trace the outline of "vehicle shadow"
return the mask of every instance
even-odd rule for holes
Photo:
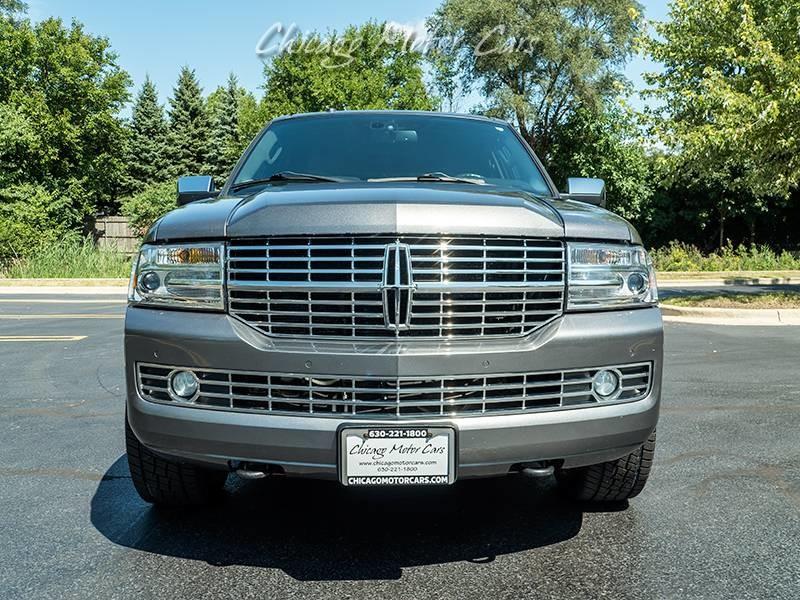
[[[553,479],[535,480],[519,476],[498,479],[462,482],[447,488],[346,489],[336,483],[282,478],[248,482],[229,477],[224,500],[213,507],[190,510],[156,509],[138,499],[129,477],[126,459],[123,455],[109,468],[91,500],[91,521],[96,529],[115,544],[161,555],[199,560],[218,566],[237,565],[278,568],[297,580],[366,580],[399,578],[404,567],[463,561],[487,563],[502,555],[539,548],[570,539],[581,530],[583,507],[563,501],[555,491]]]

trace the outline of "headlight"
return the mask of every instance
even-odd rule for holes
[[[223,272],[224,244],[184,244],[143,246],[138,257],[133,266],[129,288],[129,301],[136,304],[180,307],[197,309],[224,310],[223,291]]]
[[[613,245],[584,243],[568,243],[568,309],[577,310],[587,310],[657,304],[658,300],[655,272],[647,252],[640,246]]]

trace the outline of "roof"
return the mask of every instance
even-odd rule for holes
[[[356,114],[388,116],[393,115],[406,115],[425,116],[448,117],[466,119],[479,120],[507,125],[509,124],[501,119],[474,114],[431,111],[395,110],[332,110],[321,112],[299,113],[277,117],[273,121],[289,120],[312,117],[317,118],[338,115]]]

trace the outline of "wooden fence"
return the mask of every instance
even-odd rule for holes
[[[98,248],[110,248],[115,247],[121,251],[131,253],[135,252],[139,248],[140,241],[136,236],[130,226],[127,218],[120,216],[106,216],[97,219],[95,225],[95,237]]]

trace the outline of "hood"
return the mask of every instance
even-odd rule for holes
[[[619,241],[626,241],[636,244],[642,244],[642,240],[634,227],[625,219],[603,208],[577,201],[567,200],[555,200],[550,203],[560,214],[564,223],[565,235],[566,239],[581,239]]]
[[[549,238],[578,238],[632,240],[633,229],[622,219],[604,210],[577,202],[542,200],[520,190],[457,184],[425,183],[292,184],[272,186],[248,197],[228,197],[194,203],[173,211],[161,219],[148,234],[147,241],[236,238],[281,235],[326,235],[383,233],[518,236]]]

